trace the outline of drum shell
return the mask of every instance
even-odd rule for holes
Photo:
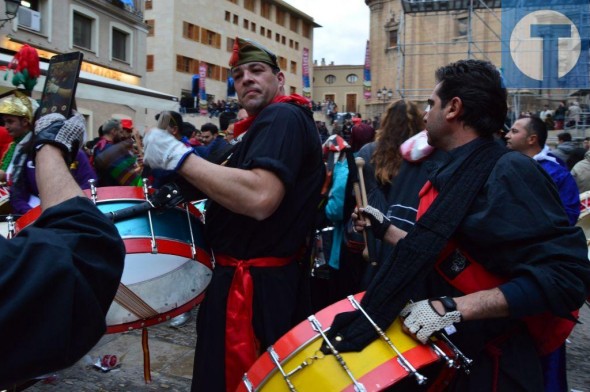
[[[131,218],[114,223],[125,244],[126,252],[125,265],[119,291],[107,314],[107,333],[117,333],[158,324],[187,311],[202,301],[206,288],[211,280],[212,268],[210,252],[204,240],[204,228],[201,218],[201,213],[188,202],[186,208],[178,207],[151,211],[152,225],[150,225],[147,212]],[[142,187],[121,187],[96,188],[98,209],[105,213],[136,205],[145,201]],[[19,219],[15,223],[17,233],[36,221],[40,215],[40,207],[36,207]],[[152,226],[156,248],[152,248]],[[90,197],[90,190],[85,190],[86,194]]]
[[[290,372],[305,360],[312,363],[289,377],[297,391],[355,391],[351,380],[342,369],[332,354],[319,359],[309,361],[317,354],[322,342],[320,335],[312,328],[308,320],[302,322],[278,340],[273,346],[286,372]],[[416,385],[415,381],[399,363],[393,351],[383,340],[377,339],[359,353],[342,353],[342,357],[359,382],[363,384],[367,391],[381,391],[395,386],[394,390],[407,390],[408,385]],[[388,329],[386,333],[397,348],[416,369],[424,369],[430,366],[430,370],[435,377],[444,365],[441,359],[430,347],[420,344],[401,330],[401,323],[398,318]],[[245,375],[254,391],[289,391],[287,385],[267,351],[255,363]],[[336,314],[355,310],[349,300],[344,299],[318,312],[315,316],[321,324],[324,330],[328,329]],[[435,342],[450,358],[453,352],[442,342]],[[236,391],[244,392],[249,391],[245,383],[241,383]],[[354,297],[360,302],[363,292]]]

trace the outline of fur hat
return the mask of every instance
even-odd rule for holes
[[[253,41],[236,37],[233,48],[233,52],[229,62],[230,67],[234,67],[243,64],[253,62],[263,62],[278,70],[280,68],[277,62],[277,56],[259,44]]]

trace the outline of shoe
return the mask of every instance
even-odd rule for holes
[[[175,328],[179,328],[183,326],[189,322],[191,318],[191,314],[190,312],[186,312],[176,317],[175,317],[170,321],[169,326]]]

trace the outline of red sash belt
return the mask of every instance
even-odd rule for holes
[[[236,267],[230,288],[227,302],[225,344],[225,363],[226,391],[235,391],[244,373],[248,371],[258,357],[258,343],[253,329],[252,320],[253,282],[249,271],[250,267],[282,267],[293,261],[296,257],[266,257],[241,260],[225,255],[215,254],[215,260],[219,265],[229,267]]]

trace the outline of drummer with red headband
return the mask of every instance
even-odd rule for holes
[[[234,135],[238,140],[225,166],[219,166],[199,157],[188,147],[163,130],[151,130],[144,140],[145,154],[144,163],[153,168],[173,170],[208,196],[206,223],[206,236],[216,261],[212,280],[197,319],[197,343],[192,391],[234,391],[242,377],[262,351],[295,325],[299,280],[299,267],[297,261],[305,244],[305,238],[311,231],[324,174],[320,141],[308,100],[298,95],[284,95],[285,75],[281,72],[275,55],[255,42],[237,37],[229,63],[240,103],[248,113],[247,119],[235,123]]]

